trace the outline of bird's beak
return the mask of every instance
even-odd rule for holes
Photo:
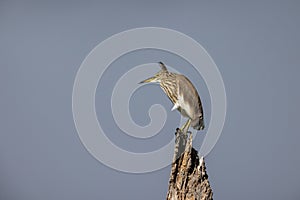
[[[145,83],[151,83],[152,81],[152,83],[155,82],[156,82],[156,77],[151,77],[147,79],[140,82],[140,84]]]

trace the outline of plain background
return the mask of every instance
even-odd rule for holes
[[[300,93],[299,95],[300,5],[298,0],[223,1],[219,0],[207,1],[52,1],[23,1],[5,0],[0,2],[0,199],[9,200],[112,199],[164,199],[167,192],[170,167],[146,174],[128,174],[111,169],[100,163],[89,154],[81,143],[74,125],[72,115],[72,89],[75,76],[80,65],[89,52],[98,44],[113,34],[136,27],[155,26],[169,28],[185,33],[203,45],[216,63],[223,77],[227,94],[228,107],[226,120],[222,135],[214,149],[206,158],[209,179],[214,192],[214,199],[289,199],[293,200],[300,199],[299,112]],[[97,112],[100,123],[111,133],[107,136],[116,144],[125,149],[136,152],[146,152],[162,146],[173,137],[174,123],[178,122],[179,114],[168,110],[173,106],[157,86],[146,86],[134,94],[130,103],[133,120],[142,125],[148,124],[147,109],[154,103],[160,103],[165,106],[168,113],[167,123],[162,133],[148,140],[134,139],[122,133],[113,121],[109,107],[111,91],[114,82],[127,70],[139,64],[163,60],[169,65],[182,71],[181,66],[186,66],[185,74],[189,77],[200,92],[208,120],[210,115],[210,105],[208,93],[202,79],[190,68],[186,62],[173,55],[163,52],[149,50],[134,52],[120,58],[107,71],[99,83],[98,90],[106,92],[103,96],[96,92]],[[194,142],[195,147],[200,146],[204,133],[199,133]]]

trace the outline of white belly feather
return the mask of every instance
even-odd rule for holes
[[[184,103],[184,101],[181,95],[180,95],[177,102],[174,105],[172,109],[172,111],[176,109],[178,109],[181,114],[185,117],[192,118],[191,113],[192,113],[191,110],[190,106]]]

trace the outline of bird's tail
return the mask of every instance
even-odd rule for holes
[[[197,130],[203,130],[205,127],[203,117],[202,116],[196,119],[191,122],[192,127]]]

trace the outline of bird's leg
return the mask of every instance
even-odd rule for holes
[[[189,128],[191,123],[191,119],[186,120],[188,121],[179,129],[185,134],[186,134]]]

